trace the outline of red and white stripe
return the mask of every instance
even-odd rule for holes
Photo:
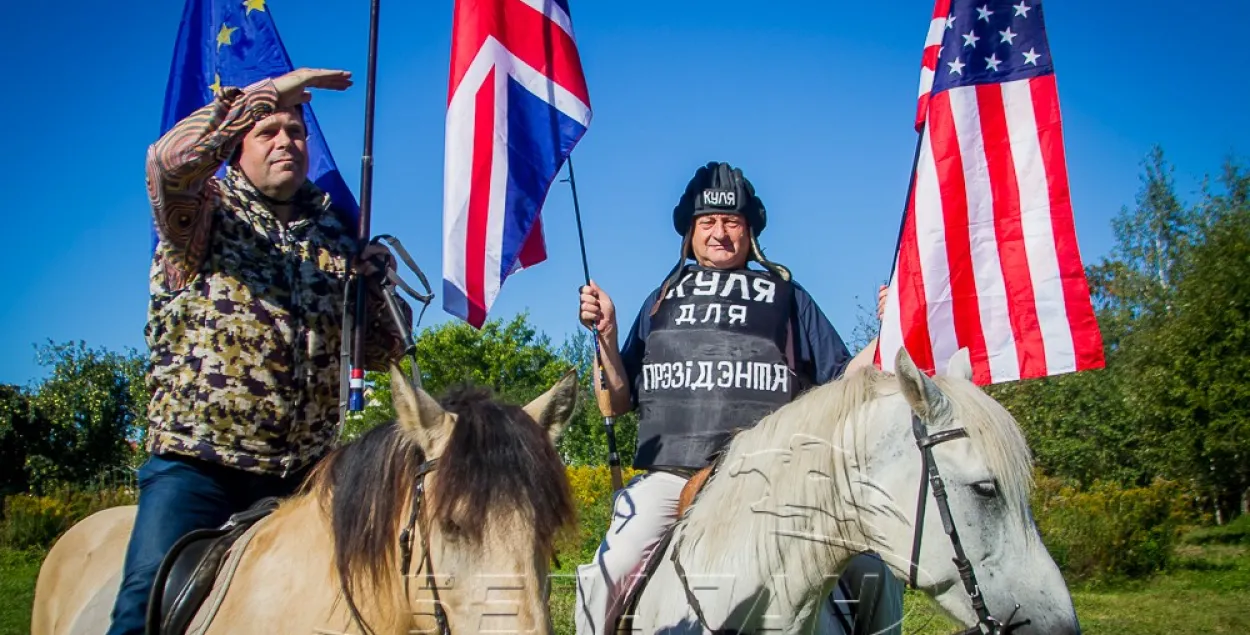
[[[1051,74],[1030,79],[955,88],[928,97],[919,121],[924,122],[914,190],[908,208],[882,325],[877,360],[883,370],[892,371],[897,350],[904,345],[919,367],[942,374],[951,356],[960,348],[969,348],[976,383],[981,385],[1103,367],[1103,348],[1076,240],[1055,77]]]
[[[948,26],[948,15],[950,11],[950,0],[938,0],[935,4],[934,12],[926,38],[923,54],[916,121],[916,127],[918,131],[924,121],[929,96],[931,92],[942,42]]]

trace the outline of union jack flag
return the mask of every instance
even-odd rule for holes
[[[547,258],[539,213],[552,182],[589,125],[591,114],[588,92],[572,28],[567,0],[459,0],[455,1],[445,153],[443,298],[445,310],[480,328],[505,279],[518,270],[538,264]]]
[[[981,385],[1103,367],[1103,347],[1080,257],[1073,218],[1055,73],[1039,0],[937,0],[923,55],[916,127],[922,137],[883,321],[876,362],[890,372],[897,350],[904,345],[920,368],[941,373],[958,348],[969,348],[976,383]]]

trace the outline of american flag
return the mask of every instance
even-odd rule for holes
[[[443,289],[445,310],[480,328],[505,279],[518,270],[538,264],[547,257],[539,213],[549,189],[561,167],[586,130],[591,118],[590,103],[566,0],[459,0],[455,1],[445,156]]]
[[[1041,2],[1033,0],[937,0],[923,55],[916,129],[921,133],[917,162],[883,320],[876,361],[889,372],[899,348],[905,346],[917,364],[928,372],[944,372],[949,359],[959,348],[969,348],[976,384],[983,385],[1103,367],[1103,348],[1076,240],[1054,67],[1044,27]]]

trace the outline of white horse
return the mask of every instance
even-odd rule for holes
[[[1031,456],[1011,414],[971,383],[971,367],[965,349],[951,359],[949,376],[931,379],[918,370],[904,349],[898,354],[896,377],[869,369],[808,392],[733,438],[721,464],[678,523],[660,565],[646,585],[632,615],[633,632],[667,634],[717,632],[840,633],[826,606],[837,575],[857,553],[876,552],[900,580],[911,579],[916,559],[915,585],[932,597],[956,621],[971,629],[983,626],[986,632],[1065,634],[1081,630],[1064,579],[1042,543],[1030,513]],[[925,439],[945,492],[940,504],[927,478],[930,471],[917,438]],[[961,579],[952,542],[959,543],[976,581]],[[945,498],[956,539],[943,526]],[[966,589],[978,589],[975,604]]]

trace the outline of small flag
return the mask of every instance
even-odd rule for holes
[[[167,88],[160,133],[164,134],[182,119],[211,101],[223,86],[245,87],[264,78],[274,78],[294,69],[280,38],[272,15],[271,0],[186,0],[175,47]],[[343,219],[349,228],[355,228],[359,214],[359,206],[336,166],[310,104],[304,104],[304,110],[309,166],[308,178],[329,195],[335,206],[349,217]],[[219,174],[224,175],[224,165]]]
[[[983,385],[1103,367],[1103,347],[1075,234],[1055,73],[1039,0],[938,0],[924,47],[916,127],[921,136],[913,189],[908,203],[880,335],[876,363],[890,372],[898,349],[904,345],[920,368],[943,373],[949,359],[959,348],[969,348],[976,384]]]
[[[547,259],[540,215],[549,187],[591,122],[590,102],[566,0],[456,0],[454,14],[445,152],[443,297],[445,310],[480,328],[508,275],[539,263]]]

